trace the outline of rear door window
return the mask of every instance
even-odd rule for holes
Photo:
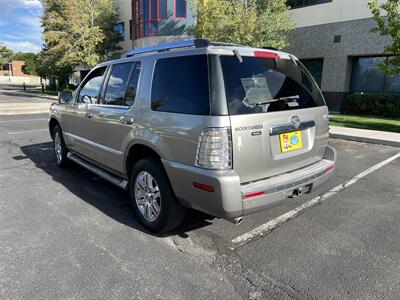
[[[152,84],[151,107],[152,110],[159,111],[199,115],[206,115],[210,114],[208,71],[207,55],[195,55],[189,56],[167,58],[159,59],[156,63]]]
[[[126,92],[125,103],[125,105],[129,106],[133,105],[135,100],[137,91],[140,72],[141,68],[141,62],[136,62],[134,67],[131,73]]]
[[[126,63],[116,64],[112,66],[111,72],[108,80],[103,104],[112,105],[125,105],[125,95],[129,76],[132,70],[133,62]]]
[[[227,100],[230,115],[243,114],[260,113],[307,108],[325,105],[323,98],[317,86],[312,78],[303,66],[298,61],[297,66],[292,60],[251,57],[243,57],[243,61],[241,64],[235,56],[221,56],[221,63],[223,71]]]

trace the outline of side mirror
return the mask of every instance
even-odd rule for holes
[[[70,100],[71,102],[72,97],[72,93],[67,91],[61,91],[63,92],[59,92],[58,97],[58,101],[60,104],[64,104],[69,102]]]

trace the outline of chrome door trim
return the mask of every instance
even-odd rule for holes
[[[315,127],[315,121],[312,120],[310,121],[301,122],[298,128],[295,128],[292,123],[281,125],[275,126],[270,128],[270,134],[271,136],[294,131],[300,130],[304,130],[310,128]]]
[[[65,131],[65,135],[69,138],[75,139],[83,142],[87,144],[98,148],[111,153],[115,155],[122,155],[123,153],[123,152],[106,146],[92,141],[82,137],[66,132]]]
[[[104,104],[92,104],[93,107],[98,107],[113,108],[129,110],[129,109],[133,107],[132,106],[120,105]]]

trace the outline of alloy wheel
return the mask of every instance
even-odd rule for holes
[[[140,213],[147,221],[152,222],[156,220],[159,216],[161,211],[161,196],[158,184],[154,178],[149,172],[145,171],[141,171],[136,177],[134,187],[134,192],[136,204]]]

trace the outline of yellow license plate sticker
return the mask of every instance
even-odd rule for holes
[[[290,151],[303,148],[302,147],[302,140],[301,131],[296,131],[292,132],[280,134],[280,139],[281,151],[284,152]]]

